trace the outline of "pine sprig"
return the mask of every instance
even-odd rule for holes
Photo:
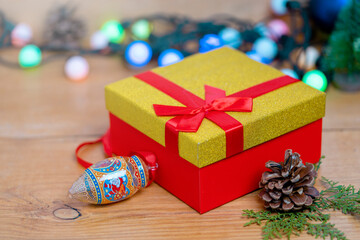
[[[360,190],[356,191],[355,187],[352,185],[347,186],[341,185],[334,181],[328,179],[322,176],[322,181],[330,187],[320,192],[320,196],[321,196],[317,202],[319,208],[323,209],[327,209],[340,210],[345,214],[360,215]]]
[[[329,214],[324,214],[313,207],[305,211],[299,212],[274,212],[267,210],[258,211],[250,210],[244,210],[243,215],[253,219],[246,223],[244,226],[248,226],[253,224],[264,225],[262,228],[263,235],[263,239],[266,240],[277,238],[286,237],[290,239],[292,235],[299,236],[302,232],[306,232],[311,235],[317,238],[319,237],[325,239],[326,237],[330,237],[330,239],[334,239],[343,240],[347,239],[344,234],[332,224],[328,223],[330,216]]]
[[[324,239],[328,237],[331,239],[345,240],[347,239],[344,233],[335,227],[335,225],[330,223],[330,215],[322,213],[325,210],[340,210],[345,214],[360,215],[360,190],[356,191],[355,187],[352,185],[347,186],[341,185],[337,182],[322,177],[322,180],[328,187],[320,192],[320,197],[316,199],[313,204],[306,209],[301,211],[285,212],[279,212],[268,210],[255,211],[253,210],[243,210],[243,215],[252,219],[243,226],[248,226],[253,224],[262,225],[263,240],[278,238],[285,236],[289,239],[294,235],[299,236],[303,231],[315,237]],[[321,164],[322,156],[315,168],[317,172]]]

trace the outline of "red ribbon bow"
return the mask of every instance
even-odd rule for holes
[[[205,100],[204,104],[196,104],[196,106],[192,106],[184,107],[163,105],[153,104],[155,112],[158,116],[182,116],[176,127],[176,131],[191,132],[196,132],[200,126],[203,120],[206,116],[208,112],[213,111],[219,111],[224,112],[228,111],[243,112],[251,112],[253,104],[253,99],[249,97],[226,97],[225,91],[221,89],[205,85]]]

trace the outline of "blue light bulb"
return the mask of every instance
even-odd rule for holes
[[[142,67],[148,64],[151,59],[152,55],[152,50],[150,46],[147,42],[139,40],[131,43],[127,46],[125,53],[125,58],[128,63],[133,66],[138,67]]]
[[[278,50],[277,44],[275,42],[268,38],[264,37],[258,39],[254,42],[253,49],[254,50],[260,55],[265,58],[272,60],[277,54]]]
[[[257,23],[254,27],[254,31],[255,31],[262,37],[269,37],[270,35],[270,31],[266,25],[262,22]]]
[[[287,12],[287,8],[286,3],[287,5],[288,0],[271,0],[271,7],[274,13],[278,15],[283,15]]]
[[[158,65],[161,66],[167,66],[176,63],[180,61],[185,58],[184,57],[183,54],[179,51],[175,49],[168,49],[164,51],[159,55],[158,61]]]
[[[293,78],[298,79],[299,79],[299,77],[297,73],[292,69],[286,68],[282,69],[281,68],[281,72],[282,72],[287,75]]]
[[[225,28],[219,32],[219,36],[222,40],[224,44],[230,46],[234,48],[238,48],[241,45],[242,41],[241,35],[239,31],[233,28]]]
[[[215,34],[207,34],[202,38],[200,39],[199,43],[200,47],[199,51],[200,53],[204,53],[214,49],[222,47],[224,45],[223,42],[219,36]]]
[[[271,63],[271,60],[265,58],[258,54],[256,51],[253,50],[251,51],[246,52],[246,55],[250,58],[254,60],[264,64],[268,64]]]

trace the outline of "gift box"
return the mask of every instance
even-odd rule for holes
[[[322,118],[325,113],[325,94],[271,67],[252,60],[242,53],[227,46],[207,53],[193,55],[178,63],[139,74],[108,85],[105,89],[106,106],[110,114],[110,143],[113,152],[119,155],[126,155],[134,151],[145,151],[152,152],[157,156],[158,166],[155,182],[199,212],[203,213],[257,189],[261,174],[265,169],[265,163],[269,160],[282,161],[285,150],[290,148],[301,154],[303,161],[314,163],[319,160],[321,153]]]

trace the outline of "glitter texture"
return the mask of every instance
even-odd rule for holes
[[[244,150],[248,149],[294,130],[319,119],[325,115],[325,94],[301,82],[297,82],[263,95],[254,99],[253,111],[249,113],[237,112],[229,112],[227,113],[242,123],[244,127]],[[227,46],[204,54],[196,54],[186,58],[180,62],[166,67],[156,68],[151,70],[204,99],[204,84],[226,90],[227,95],[231,94],[258,84],[285,75],[278,70],[250,59],[244,54]],[[105,89],[106,105],[108,110],[116,116],[159,143],[165,146],[165,122],[173,117],[159,117],[154,113],[153,104],[158,104],[179,106],[183,105],[155,88],[133,77],[129,78],[107,85]],[[179,133],[179,152],[180,156],[198,167],[203,167],[224,159],[226,155],[226,147],[225,132],[215,124],[205,118],[197,133]]]

